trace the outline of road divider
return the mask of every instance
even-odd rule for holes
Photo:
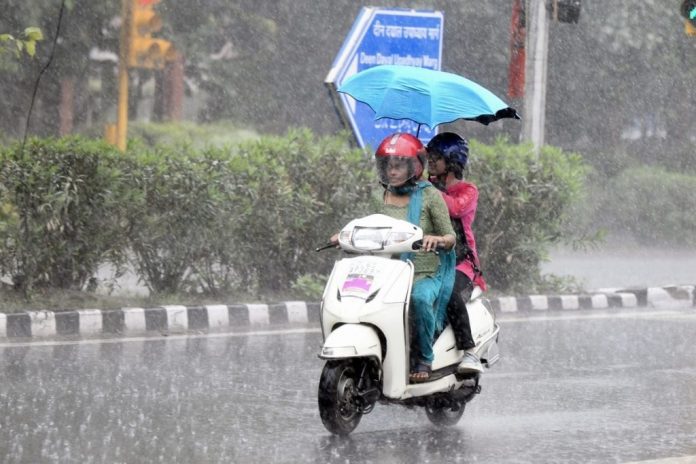
[[[172,305],[150,308],[124,308],[113,310],[87,309],[81,310],[53,310],[33,311],[5,314],[0,313],[0,339],[22,339],[68,335],[91,336],[102,334],[128,336],[149,333],[166,335],[194,331],[211,331],[233,327],[247,327],[295,324],[307,324],[318,325],[320,304],[316,302],[289,301],[275,304],[226,304],[194,306]],[[652,307],[670,302],[679,303],[691,302],[696,308],[696,293],[693,285],[671,286],[636,289],[626,288],[601,289],[596,292],[580,295],[532,295],[517,297],[498,297],[489,299],[494,310],[503,313],[530,313],[540,311],[579,311],[591,309],[631,308]]]

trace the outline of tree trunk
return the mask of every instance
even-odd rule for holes
[[[152,113],[152,121],[157,122],[164,121],[166,117],[167,97],[166,87],[167,75],[166,70],[156,70],[154,73],[155,84]]]
[[[181,54],[177,54],[176,60],[169,64],[166,69],[167,96],[166,115],[167,119],[171,121],[180,121],[183,116],[184,82],[184,59]]]
[[[73,131],[74,111],[75,89],[75,78],[72,77],[61,79],[60,84],[60,95],[59,118],[59,135],[62,136],[69,135]]]

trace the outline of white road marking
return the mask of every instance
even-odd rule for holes
[[[639,461],[632,461],[623,464],[696,464],[696,455],[691,455],[689,456],[675,457],[671,457],[651,460]]]
[[[531,315],[527,317],[498,317],[497,322],[502,324],[509,323],[532,322],[543,322],[559,320],[559,321],[570,320],[593,319],[677,319],[692,320],[696,321],[696,312],[690,313],[682,311],[641,311],[619,312],[605,312],[589,314],[579,314],[547,315],[543,316],[535,315]]]
[[[46,347],[66,345],[122,343],[162,340],[175,340],[205,338],[226,338],[256,336],[271,336],[316,333],[321,333],[321,329],[317,328],[307,328],[305,329],[291,329],[243,332],[235,332],[196,334],[171,335],[158,337],[154,336],[128,337],[101,339],[78,340],[21,342],[15,343],[0,343],[0,348],[25,347]]]

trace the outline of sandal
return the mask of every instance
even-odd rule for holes
[[[410,381],[416,383],[425,382],[429,380],[431,375],[431,365],[421,362],[415,364],[415,368],[411,371],[410,376]]]

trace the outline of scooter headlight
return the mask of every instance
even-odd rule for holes
[[[391,232],[387,238],[384,244],[386,246],[394,245],[400,243],[410,240],[415,234],[411,232]]]
[[[383,249],[388,234],[391,228],[366,228],[356,227],[353,232],[352,237],[352,244],[357,248],[364,250],[378,250]]]

